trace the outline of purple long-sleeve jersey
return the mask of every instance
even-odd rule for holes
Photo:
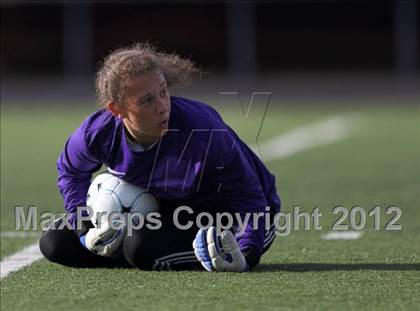
[[[276,192],[275,179],[260,160],[251,150],[222,119],[214,109],[203,103],[179,97],[171,97],[171,112],[169,120],[169,131],[153,147],[136,153],[128,144],[123,122],[106,110],[100,110],[90,115],[68,139],[57,163],[59,188],[64,200],[65,207],[74,226],[77,207],[86,205],[86,196],[92,174],[100,169],[103,164],[115,175],[121,179],[144,188],[155,196],[187,206],[221,210],[233,213],[251,213],[266,212],[266,207],[270,206],[271,213],[280,211],[280,200]],[[252,246],[262,253],[265,231],[265,216],[258,219],[258,229],[253,229],[253,220],[251,216],[243,236],[236,236],[242,251]]]

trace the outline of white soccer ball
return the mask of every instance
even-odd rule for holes
[[[99,174],[92,182],[87,193],[86,205],[92,209],[91,221],[95,227],[107,225],[109,220],[114,221],[114,217],[110,217],[113,212],[121,215],[127,212],[142,214],[144,218],[149,212],[157,210],[158,203],[155,197],[144,189],[138,186],[126,182],[108,173]],[[119,224],[114,224],[114,226]]]

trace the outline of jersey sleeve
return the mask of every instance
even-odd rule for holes
[[[219,169],[217,175],[223,203],[227,212],[240,214],[242,220],[245,224],[245,229],[242,234],[237,230],[236,238],[240,246],[242,252],[246,252],[251,248],[255,248],[260,256],[263,250],[265,234],[265,215],[267,203],[263,190],[256,172],[237,139],[230,128],[224,134],[223,142],[219,146],[219,156],[222,160],[223,164],[223,169]],[[256,216],[260,213],[259,217]]]
[[[89,140],[90,135],[86,132],[86,123],[84,123],[67,139],[64,149],[60,155],[57,162],[58,180],[58,186],[61,194],[64,200],[64,206],[68,214],[70,221],[74,228],[76,228],[76,214],[78,206],[85,206],[87,192],[89,187],[92,174],[102,166],[102,162],[98,159],[92,156],[88,148]]]

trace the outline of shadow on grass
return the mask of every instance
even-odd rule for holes
[[[272,272],[276,271],[297,272],[328,271],[345,271],[368,270],[395,271],[420,271],[420,264],[396,263],[365,263],[343,264],[315,263],[291,263],[289,264],[261,264],[256,267],[252,272]]]

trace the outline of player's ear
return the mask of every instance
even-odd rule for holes
[[[115,116],[121,119],[123,119],[125,116],[124,109],[122,109],[122,107],[111,101],[107,103],[107,107],[110,112]]]

